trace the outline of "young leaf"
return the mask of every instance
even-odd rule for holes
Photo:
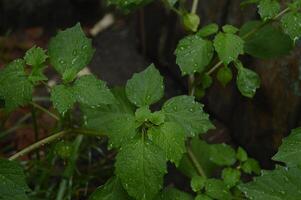
[[[195,101],[193,96],[178,96],[172,98],[165,102],[162,109],[166,116],[166,120],[164,121],[169,121],[174,122],[180,125],[184,129],[186,136],[194,136],[201,133],[206,133],[210,129],[214,128],[213,124],[209,121],[209,115],[203,111],[203,105]]]
[[[108,4],[110,5],[114,5],[115,6],[119,9],[124,10],[122,11],[128,12],[132,10],[143,6],[151,2],[153,0],[108,0]]]
[[[260,174],[261,169],[259,164],[258,161],[254,160],[256,159],[248,158],[241,166],[242,171],[248,174],[250,174],[254,173],[258,175],[259,174]]]
[[[91,75],[85,75],[76,80],[73,87],[74,95],[77,101],[83,104],[93,107],[98,106],[102,104],[113,104],[115,100],[113,95],[104,82],[96,78],[95,76]]]
[[[126,88],[126,94],[129,100],[135,105],[139,107],[150,105],[157,102],[158,101],[163,97],[164,89],[163,78],[153,64],[143,71],[139,73],[134,74],[131,79],[127,81]]]
[[[144,106],[142,107],[137,109],[135,113],[135,117],[136,121],[140,122],[141,124],[149,120],[152,114],[148,106]]]
[[[198,15],[190,13],[187,13],[183,15],[183,24],[186,29],[193,32],[196,32],[198,28],[200,21],[200,19]]]
[[[208,88],[212,85],[213,81],[211,76],[205,73],[201,76],[201,84],[203,89],[207,89]]]
[[[129,195],[137,199],[146,200],[152,200],[162,187],[163,181],[163,177],[166,172],[166,163],[164,154],[160,148],[146,141],[139,139],[132,142],[122,147],[117,156],[115,165],[116,169],[116,174],[120,179],[124,187],[127,191]]]
[[[283,28],[284,32],[290,36],[292,40],[296,41],[297,40],[301,37],[301,22],[300,24],[301,18],[301,13],[297,12],[289,12],[282,17],[281,22],[282,30]]]
[[[205,187],[206,178],[205,178],[202,176],[193,176],[191,180],[191,184],[190,184],[193,191],[196,192],[200,191],[201,190]]]
[[[273,58],[283,56],[289,54],[293,47],[293,42],[288,35],[286,35],[283,31],[276,27],[270,24],[268,24],[261,28],[254,34],[245,39],[245,44],[244,51],[249,54],[255,57],[260,58]],[[243,37],[249,32],[255,29],[262,25],[260,21],[250,21],[243,25],[240,32],[240,36]]]
[[[239,36],[229,33],[218,33],[215,38],[214,41],[214,46],[219,58],[226,66],[233,61],[235,61],[238,57],[239,55],[244,53],[244,42]]]
[[[219,28],[217,24],[213,23],[209,24],[200,29],[196,34],[197,36],[202,37],[206,37],[211,35],[217,33]]]
[[[222,30],[226,33],[234,34],[238,32],[239,30],[239,29],[231,25],[227,25],[229,24],[225,25],[222,27]]]
[[[148,134],[153,142],[155,144],[161,148],[164,151],[166,159],[172,162],[177,166],[182,158],[184,152],[186,151],[185,146],[185,135],[184,131],[181,126],[175,123],[171,122],[167,122],[158,127],[153,127],[149,129]]]
[[[0,99],[3,99],[5,102],[5,107],[6,111],[10,112],[17,108],[17,107],[22,106],[31,101],[32,98],[33,86],[30,82],[26,76],[24,69],[24,61],[20,59],[18,59],[8,64],[4,69],[0,71]]]
[[[54,86],[51,91],[51,101],[52,101],[54,106],[58,111],[60,114],[64,115],[69,109],[73,108],[74,103],[76,102],[76,98],[74,96],[72,87],[63,85],[56,85],[58,86]]]
[[[243,67],[241,63],[240,62],[236,62],[237,70],[238,68],[238,73],[236,81],[237,86],[239,90],[242,95],[249,98],[253,98],[255,94],[257,89],[260,88],[260,82],[261,84],[260,78],[257,73],[249,69]]]
[[[183,76],[188,74],[192,74],[196,72],[200,72],[204,71],[207,65],[211,62],[213,55],[214,50],[211,41],[203,39],[200,37],[196,35],[190,35],[180,40],[175,51],[176,58],[176,62],[180,67]]]
[[[232,200],[232,196],[226,185],[225,185],[223,181],[216,179],[208,179],[206,182],[205,187],[206,195],[207,195],[214,199],[219,200]]]
[[[175,188],[173,188],[167,187],[169,188],[165,188],[155,199],[152,200],[193,200],[193,197],[189,194],[185,192],[179,190]]]
[[[33,46],[35,47],[33,47],[27,51],[24,57],[24,59],[27,65],[33,66],[34,68],[39,67],[45,62],[48,57],[43,49],[39,47]]]
[[[271,19],[279,13],[280,9],[280,2],[279,4],[278,0],[261,0],[259,3],[258,7],[259,11],[258,11],[262,19],[265,21],[269,19]]]
[[[231,188],[235,186],[240,180],[241,172],[239,170],[230,168],[225,168],[224,170],[223,168],[222,174],[222,178],[224,182],[227,186],[229,188]]]
[[[225,66],[225,67],[220,68],[217,73],[217,79],[222,85],[223,86],[225,87],[232,79],[233,75],[232,76],[232,72],[230,68]]]
[[[108,180],[106,184],[96,189],[89,198],[89,200],[132,200],[132,198],[128,196],[128,195],[122,186],[119,179],[116,177],[112,177],[112,178]]]
[[[301,165],[301,128],[297,128],[297,129],[292,130],[291,134],[286,138],[284,139],[282,144],[279,149],[277,153],[273,158],[273,160],[285,162],[289,167],[297,165]]]
[[[224,144],[214,144],[210,145],[210,160],[218,165],[223,166],[229,166],[233,165],[236,161],[236,155],[234,149],[230,146],[223,143]]]
[[[239,161],[244,162],[248,159],[248,156],[246,152],[243,148],[239,147],[237,150],[236,157]]]
[[[50,57],[50,61],[54,68],[62,75],[64,82],[71,82],[76,77],[77,73],[85,67],[90,61],[93,55],[94,51],[92,45],[91,40],[87,38],[81,28],[79,23],[72,27],[60,32],[53,38],[51,40],[49,44],[49,48],[48,52]]]
[[[300,177],[301,175],[301,168],[293,168],[289,169],[282,167],[277,167],[277,169],[272,171],[263,171],[261,176],[255,178],[251,183],[243,184],[239,185],[239,189],[245,194],[248,199],[261,200],[295,200],[300,199],[300,195],[301,181]]]
[[[25,181],[25,176],[21,167],[18,163],[0,158],[0,199],[7,200],[29,200],[29,199],[26,194],[29,190],[30,190]]]

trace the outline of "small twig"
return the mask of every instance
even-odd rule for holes
[[[199,0],[193,0],[191,11],[192,14],[195,14],[197,10],[198,6],[198,4]]]
[[[203,178],[207,178],[206,174],[202,167],[195,156],[192,150],[191,149],[190,144],[186,146],[187,151],[189,159],[190,159],[194,167],[199,175],[205,177]]]
[[[59,117],[53,113],[49,111],[43,107],[33,102],[29,103],[38,109],[46,113],[53,118],[57,120],[59,120]]]
[[[34,135],[35,133],[34,138],[35,136],[35,142],[37,142],[39,138],[38,125],[37,123],[36,112],[35,108],[32,104],[31,107],[31,112],[33,123]],[[39,160],[39,153],[38,151],[36,155],[38,160]]]

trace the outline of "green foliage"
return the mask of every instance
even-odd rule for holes
[[[191,35],[184,38],[179,42],[175,51],[176,58],[176,62],[180,67],[183,76],[185,75],[192,74],[196,72],[203,72],[208,64],[210,63],[213,57],[213,53],[214,51],[213,46],[211,41],[203,39],[200,37],[196,35]]]
[[[234,34],[238,32],[239,30],[239,29],[231,25],[227,24],[228,25],[224,25],[222,28],[222,30],[226,33]]]
[[[205,184],[205,191],[206,195],[207,195],[212,198],[218,200],[232,200],[232,196],[229,190],[225,184],[222,180],[214,179],[208,179]]]
[[[55,146],[55,153],[60,157],[63,159],[65,159],[70,158],[71,154],[72,156],[73,146],[71,142],[61,141],[59,141]]]
[[[280,2],[279,4],[278,0],[260,0],[258,7],[259,11],[258,11],[260,15],[263,20],[267,20],[271,19],[279,13],[280,9]]]
[[[201,28],[196,34],[197,36],[202,37],[206,37],[211,35],[217,33],[219,28],[217,24],[213,23],[209,24]]]
[[[189,194],[184,192],[177,189],[168,187],[169,188],[165,188],[154,200],[193,200],[193,197]]]
[[[198,30],[198,27],[200,23],[200,19],[198,15],[190,13],[187,13],[183,15],[183,24],[186,29],[190,31],[195,32]]]
[[[196,196],[195,200],[212,200],[212,198],[208,196],[203,194],[200,194]]]
[[[223,61],[224,64],[227,65],[233,61],[237,60],[237,59],[239,55],[244,53],[244,41],[238,36],[232,33],[223,33],[221,32],[217,34],[214,40],[214,46],[220,60]]]
[[[55,108],[63,115],[70,109],[71,109],[76,101],[76,100],[73,93],[72,87],[63,85],[57,85],[53,87],[51,91],[51,101],[52,101]]]
[[[236,157],[240,162],[244,162],[247,161],[248,157],[247,153],[243,148],[239,147],[237,150]]]
[[[166,164],[164,155],[161,149],[148,141],[142,139],[138,139],[140,140],[135,140],[128,144],[124,145],[117,155],[115,167],[116,167],[116,174],[120,179],[122,184],[129,194],[137,199],[146,200],[150,200],[158,193],[162,186],[163,182],[163,177],[166,172]]]
[[[222,166],[229,166],[233,165],[236,161],[236,155],[234,149],[228,145],[224,144],[212,144],[214,145],[210,145],[210,160],[216,164]]]
[[[194,192],[197,192],[201,190],[205,187],[206,179],[202,176],[193,176],[191,180],[191,187]]]
[[[0,99],[3,99],[5,102],[5,108],[8,112],[12,111],[18,107],[26,104],[31,101],[32,98],[33,86],[32,84],[25,73],[24,66],[24,61],[20,59],[18,59],[8,64],[4,69],[0,71]]]
[[[50,59],[50,61],[53,66],[60,74],[65,82],[70,82],[74,80],[78,72],[84,68],[90,61],[94,52],[92,45],[91,40],[87,38],[81,28],[79,23],[72,27],[60,32],[53,38],[51,40],[49,44],[49,48],[48,52]]]
[[[120,0],[107,0],[109,5],[113,5],[115,6],[119,9],[123,10],[124,12],[128,12],[132,10],[143,6],[151,2],[152,0]],[[168,0],[169,3],[174,4],[172,0]]]
[[[223,86],[225,87],[232,79],[233,75],[232,76],[232,72],[230,68],[225,66],[225,67],[220,68],[218,71],[217,75],[217,79],[222,85]]]
[[[301,23],[300,25],[301,17],[301,13],[295,12],[289,12],[282,17],[281,22],[282,30],[283,28],[284,32],[290,36],[292,40],[296,41],[297,40],[301,37]]]
[[[222,174],[222,178],[224,182],[227,186],[228,188],[232,188],[233,187],[240,181],[241,173],[239,170],[230,168],[225,168],[224,170],[223,168]]]
[[[144,71],[137,74],[134,74],[132,78],[127,82],[126,87],[126,94],[129,100],[135,105],[139,107],[153,104],[160,100],[163,96],[164,91],[163,78],[153,64],[152,64],[145,70]]]
[[[18,163],[0,158],[0,199],[7,200],[29,200],[29,199],[26,194],[29,190],[29,189],[25,181],[25,176],[22,168]]]
[[[254,173],[258,175],[259,174],[260,174],[261,169],[259,165],[258,161],[254,160],[256,159],[248,158],[241,166],[242,171],[248,174],[250,174]]]

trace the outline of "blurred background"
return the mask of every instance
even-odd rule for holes
[[[59,30],[72,26],[79,21],[87,34],[93,39],[93,44],[96,51],[92,61],[88,68],[92,72],[112,86],[124,85],[134,72],[140,71],[147,67],[150,63],[154,63],[164,76],[166,85],[166,99],[172,96],[187,93],[187,77],[181,77],[178,67],[175,63],[175,57],[173,53],[179,40],[187,34],[183,29],[177,15],[173,12],[166,9],[159,0],[155,1],[144,8],[127,15],[107,6],[107,2],[100,0],[0,0],[0,68],[14,59],[23,56],[25,51],[35,44],[46,49],[49,39]],[[301,92],[300,88],[301,74],[301,43],[299,42],[290,54],[276,59],[266,60],[259,60],[244,56],[243,60],[246,66],[258,72],[263,82],[254,99],[248,99],[240,95],[235,85],[235,80],[225,87],[221,86],[217,81],[207,90],[205,96],[199,99],[205,105],[205,109],[210,115],[217,128],[211,132],[207,139],[210,142],[225,142],[235,147],[240,146],[244,147],[251,156],[259,160],[262,167],[269,169],[273,167],[273,163],[270,158],[274,155],[283,137],[287,135],[291,129],[301,124]],[[239,27],[247,20],[258,19],[255,6],[240,7],[241,0],[214,0],[208,1],[200,0],[197,13],[201,19],[201,26],[214,22],[220,25],[228,23]],[[5,156],[13,150],[17,150],[34,142],[34,136],[30,122],[30,118],[23,115],[29,111],[25,108],[19,110],[6,119],[4,115],[0,113],[1,122],[0,127],[0,155]],[[93,170],[93,175],[100,173],[99,177],[77,176],[83,182],[76,188],[76,192],[89,193],[86,183],[95,181],[99,184],[103,183],[112,173],[112,165],[114,152],[109,152],[101,145],[107,141],[100,140],[92,142],[94,147],[83,148],[83,165],[87,164],[88,168],[83,170]],[[39,123],[40,137],[48,133],[54,123],[50,118],[41,114]],[[48,70],[50,81],[55,81],[59,78],[54,71]],[[29,122],[13,130],[9,128],[20,122]],[[42,97],[48,94],[38,90],[35,96]],[[91,161],[94,154],[100,158],[96,161]],[[48,166],[42,164],[46,171]],[[10,132],[18,133],[11,136]],[[41,174],[33,169],[34,173]],[[87,143],[92,139],[87,138]],[[52,173],[51,177],[56,177]]]

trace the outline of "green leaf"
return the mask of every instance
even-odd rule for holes
[[[236,161],[236,154],[234,150],[231,146],[228,145],[223,143],[224,144],[214,144],[210,145],[210,160],[218,165],[223,166],[229,166],[233,165]]]
[[[116,170],[116,174],[120,179],[124,187],[127,191],[129,195],[137,199],[146,200],[152,200],[162,187],[163,183],[163,177],[166,172],[166,163],[164,154],[160,148],[146,141],[139,139],[132,142],[122,147],[117,156],[115,166]]]
[[[248,159],[248,157],[247,153],[243,148],[239,147],[237,150],[236,157],[239,161],[244,162]]]
[[[144,106],[142,107],[137,109],[135,113],[135,117],[136,121],[140,122],[141,124],[148,121],[152,113],[151,112],[149,108],[149,106]]]
[[[279,13],[280,9],[280,2],[279,4],[278,0],[262,0],[259,2],[258,9],[259,9],[258,11],[262,19],[265,21],[269,19],[271,19]]]
[[[216,179],[208,179],[206,182],[205,186],[205,190],[207,195],[214,199],[221,200],[232,200],[232,196],[226,185],[225,185],[223,181]]]
[[[153,113],[152,113],[149,120],[150,120],[150,122],[156,125],[160,125],[164,123],[165,121],[165,114],[161,111],[157,111]]]
[[[119,179],[116,177],[112,177],[112,178],[108,180],[106,184],[96,189],[89,198],[89,200],[130,200],[133,198],[130,198],[122,186]]]
[[[200,194],[196,196],[194,200],[214,200],[212,198],[208,196],[203,194]]]
[[[255,57],[260,58],[274,58],[286,55],[293,49],[293,42],[288,35],[284,33],[278,28],[270,24],[267,24],[251,35],[245,39],[245,44],[244,51],[249,54]],[[242,37],[246,36],[251,30],[258,29],[262,25],[260,21],[249,21],[241,28],[240,35]]]
[[[136,109],[136,108],[128,99],[126,95],[125,88],[123,87],[116,87],[112,89],[112,92],[115,98],[114,98],[116,103],[115,106],[118,107],[119,110],[125,112],[125,113],[134,114],[134,112]]]
[[[253,174],[251,173],[260,174],[261,169],[259,164],[258,161],[254,160],[256,159],[248,158],[241,166],[242,171],[248,174]]]
[[[72,27],[60,32],[53,38],[51,40],[49,44],[49,48],[48,52],[50,57],[50,61],[54,68],[62,75],[64,82],[71,82],[76,77],[77,73],[85,67],[90,61],[93,55],[94,51],[92,47],[91,39],[87,38],[81,28],[79,23]]]
[[[39,67],[45,62],[48,57],[43,49],[39,47],[33,46],[32,48],[27,51],[24,57],[26,64],[35,67]]]
[[[184,130],[187,136],[194,136],[198,134],[205,133],[210,129],[214,128],[213,124],[209,121],[209,115],[203,111],[203,104],[196,102],[192,96],[184,96],[180,96],[174,97],[165,102],[163,106],[162,111],[165,113],[166,119],[165,121],[169,121],[174,122],[180,125]]]
[[[198,72],[203,72],[208,64],[210,63],[213,57],[214,50],[211,41],[203,39],[200,37],[196,35],[190,35],[180,40],[175,51],[176,58],[176,62],[180,67],[183,76],[188,74],[192,74]]]
[[[169,188],[165,188],[155,199],[152,200],[193,200],[193,197],[189,194],[185,192],[179,190],[175,188],[167,187]]]
[[[73,150],[74,150],[73,145],[71,142],[62,140],[62,141],[57,142],[55,145],[54,150],[56,154],[57,155],[61,158],[63,159],[67,159],[71,157]]]
[[[288,169],[283,167],[279,167],[275,170],[271,171],[263,171],[261,177],[255,177],[253,181],[249,183],[239,185],[239,189],[245,194],[248,199],[261,200],[295,200],[300,199],[301,177],[301,168],[292,168]]]
[[[223,61],[224,64],[227,65],[238,58],[239,55],[244,53],[244,48],[243,50],[244,45],[244,41],[238,36],[230,33],[218,33],[215,38],[214,41],[214,46],[220,60]]]
[[[18,59],[8,64],[5,68],[0,71],[0,99],[3,99],[5,102],[5,108],[8,112],[12,111],[18,107],[26,104],[31,101],[32,97],[33,87],[26,75],[24,69],[24,61],[20,59]]]
[[[29,199],[26,194],[30,189],[28,187],[25,180],[25,176],[22,168],[18,163],[4,159],[0,158],[0,199],[7,200],[29,200]]]
[[[201,81],[202,87],[203,89],[207,89],[208,88],[212,85],[213,81],[211,76],[205,73],[201,76]]]
[[[196,32],[200,23],[200,19],[198,15],[196,14],[191,13],[187,13],[182,16],[183,17],[182,21],[183,19],[183,24],[186,29],[193,32]]]
[[[261,81],[260,78],[257,73],[249,69],[243,67],[240,61],[238,61],[235,63],[238,70],[238,73],[236,81],[237,86],[239,90],[242,95],[249,98],[253,98],[255,94],[257,89],[260,88]]]
[[[301,128],[295,128],[297,129],[293,129],[291,133],[288,137],[283,140],[282,144],[279,149],[277,153],[273,158],[273,160],[284,162],[289,166],[301,165]]]
[[[164,90],[163,78],[153,64],[151,64],[148,68],[143,71],[139,73],[134,74],[131,79],[127,81],[126,88],[126,94],[129,100],[135,105],[139,107],[140,107],[153,104],[160,100],[163,96]]]
[[[87,128],[95,130],[100,132],[100,133],[108,135],[109,139],[109,148],[118,148],[124,144],[127,144],[136,134],[136,127],[135,118],[133,114],[125,112],[121,109],[119,105],[104,105],[97,108],[83,108],[85,121],[85,125]]]
[[[202,176],[193,176],[191,180],[191,184],[190,182],[191,187],[194,192],[197,192],[201,190],[205,187],[206,178],[205,178]]]
[[[222,178],[224,182],[227,186],[229,188],[231,188],[235,186],[240,180],[241,172],[239,170],[230,168],[225,168],[224,170],[223,168],[222,174]]]
[[[197,36],[201,37],[205,37],[209,36],[218,32],[219,28],[217,24],[213,23],[209,24],[201,28],[196,34]]]
[[[223,86],[225,87],[232,79],[233,76],[232,73],[231,69],[229,67],[225,66],[225,67],[220,68],[217,73],[217,79],[222,85]]]
[[[106,83],[96,78],[95,76],[91,75],[85,75],[76,80],[73,87],[74,95],[77,101],[83,104],[93,107],[98,106],[102,104],[113,104],[115,100],[113,95],[106,85]]]
[[[292,40],[296,41],[297,40],[301,37],[301,22],[300,24],[301,18],[301,13],[297,12],[289,12],[282,17],[281,21],[281,25],[284,32],[290,36]]]
[[[127,1],[123,0],[108,0],[108,4],[110,5],[114,5],[115,6],[119,9],[124,10],[122,11],[128,12],[140,7],[141,7],[151,2],[153,0],[125,0]]]
[[[181,126],[175,123],[171,122],[167,122],[158,127],[153,127],[149,129],[148,134],[153,142],[155,144],[161,148],[164,151],[166,159],[172,162],[177,166],[182,158],[183,154],[186,150],[185,145],[185,135],[184,131]]]
[[[227,24],[228,25],[224,25],[222,28],[222,30],[226,33],[234,34],[238,32],[240,30],[234,26]]]
[[[68,110],[73,108],[75,101],[76,103],[76,99],[74,96],[73,92],[73,88],[69,86],[61,85],[57,85],[53,87],[51,91],[51,101],[52,101],[54,106],[58,111],[60,114],[64,115]]]

